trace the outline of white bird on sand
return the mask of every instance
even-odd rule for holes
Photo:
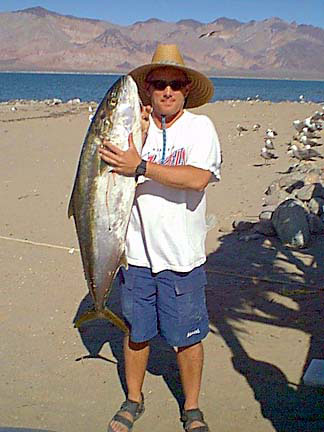
[[[254,131],[258,131],[261,127],[261,125],[257,123],[253,125],[252,130]]]
[[[89,105],[88,110],[89,112],[93,112],[93,109],[91,105]]]
[[[248,131],[248,129],[239,124],[237,124],[236,129],[238,132],[239,137],[242,133],[243,132]]]
[[[317,121],[319,120],[324,121],[324,111],[320,112],[322,111],[317,111],[311,116],[311,120],[313,121]]]
[[[292,156],[297,159],[301,161],[304,160],[309,160],[316,157],[323,158],[323,157],[320,153],[313,149],[308,145],[304,147],[298,146],[294,143],[291,147]]]
[[[316,135],[316,132],[312,131],[308,131],[310,130],[306,127],[304,127],[301,132],[301,136],[306,136],[306,137],[314,139],[321,138],[319,135]]]
[[[305,135],[301,135],[299,141],[304,145],[309,145],[310,147],[319,146],[322,144],[315,141],[310,139],[306,136]]]
[[[17,108],[14,106],[12,106],[11,109],[11,111],[17,111]]]
[[[304,122],[305,121],[298,120],[294,120],[293,123],[294,128],[299,132],[301,132],[304,127],[306,126]]]
[[[266,132],[266,137],[272,139],[276,137],[278,135],[276,131],[272,129],[267,129]]]
[[[276,159],[279,157],[277,156],[266,148],[267,147],[262,147],[260,155],[264,160],[266,165],[267,165],[267,161],[272,159]]]
[[[265,142],[264,147],[268,150],[273,150],[275,148],[274,145],[273,141],[269,138],[264,138],[264,144]]]

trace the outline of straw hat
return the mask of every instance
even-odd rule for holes
[[[129,73],[137,83],[139,94],[144,105],[150,104],[151,102],[145,91],[145,80],[148,74],[155,69],[165,66],[171,66],[184,72],[191,82],[191,88],[187,98],[186,107],[191,108],[200,106],[208,102],[212,98],[214,90],[212,82],[203,74],[185,66],[183,59],[176,45],[169,45],[159,44],[157,47],[150,64],[146,64],[134,69]]]

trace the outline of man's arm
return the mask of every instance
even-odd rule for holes
[[[200,192],[204,190],[208,184],[211,176],[211,172],[206,170],[194,167],[189,165],[173,166],[161,165],[150,162],[147,162],[147,167],[145,177],[152,179],[164,185],[180,189],[192,189]]]
[[[156,164],[151,162],[147,162],[146,177],[156,181],[164,185],[180,189],[192,189],[200,192],[203,191],[208,184],[211,175],[210,171],[194,167],[189,165],[175,166],[169,166]],[[134,145],[131,135],[129,136],[129,150],[123,151],[109,142],[105,142],[103,147],[99,147],[99,152],[102,159],[107,163],[113,167],[116,173],[129,176],[133,176],[137,167],[141,161],[141,158]]]

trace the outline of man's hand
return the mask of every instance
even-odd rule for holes
[[[141,158],[137,151],[133,141],[132,134],[130,134],[128,139],[129,145],[128,150],[124,151],[118,147],[107,141],[103,141],[103,145],[99,147],[100,158],[108,164],[113,167],[114,172],[122,175],[129,176],[133,176],[137,167],[141,163]]]

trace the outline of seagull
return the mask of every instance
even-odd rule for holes
[[[324,121],[324,110],[323,112],[319,111],[317,111],[311,116],[311,120],[313,121],[317,121],[319,120]]]
[[[260,156],[265,160],[265,164],[267,165],[267,161],[272,159],[276,159],[279,158],[265,147],[264,146],[261,150]]]
[[[292,156],[300,161],[305,160],[309,160],[316,157],[323,158],[323,157],[320,153],[313,149],[308,145],[304,147],[299,147],[295,144],[291,145]]]
[[[257,123],[253,125],[252,130],[254,131],[258,131],[261,127],[261,125]]]
[[[305,121],[295,120],[294,119],[293,124],[294,128],[299,132],[301,132],[304,127],[306,126],[304,122]]]
[[[272,129],[267,129],[266,132],[266,136],[267,138],[271,138],[271,139],[278,135],[276,131]]]
[[[307,145],[309,145],[311,147],[317,146],[322,145],[316,141],[314,141],[308,138],[307,136],[303,135],[301,135],[299,140],[302,144]]]
[[[274,145],[273,141],[269,138],[264,138],[264,143],[265,141],[264,147],[268,150],[273,150],[275,148]]]
[[[242,132],[248,131],[248,129],[239,124],[237,124],[236,129],[238,131],[238,135],[241,136]]]
[[[310,131],[309,130],[307,127],[304,127],[301,132],[301,136],[303,136],[303,135],[309,138],[317,139],[318,138],[322,138],[318,135],[316,135],[316,132]]]
[[[209,37],[213,36],[215,34],[221,32],[218,30],[213,30],[215,31],[211,31],[206,33],[201,34],[198,38]]]

